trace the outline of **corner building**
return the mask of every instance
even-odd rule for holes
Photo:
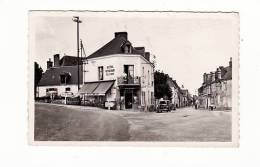
[[[145,51],[145,47],[134,47],[127,37],[127,32],[116,32],[115,36],[112,40],[92,54],[87,57],[84,61],[85,71],[83,75],[85,75],[85,80],[83,85],[79,92],[80,93],[85,104],[90,104],[95,106],[99,106],[107,108],[120,109],[131,109],[148,110],[154,103],[154,67],[150,60],[150,53]]]

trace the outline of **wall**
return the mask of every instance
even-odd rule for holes
[[[154,104],[154,70],[150,63],[149,62],[141,58],[140,59],[140,68],[139,68],[141,76],[141,92],[145,92],[145,96],[144,100],[141,96],[141,105],[144,106]],[[153,98],[152,96],[153,93]],[[149,74],[148,72],[149,70]],[[142,96],[142,93],[141,94]]]
[[[178,89],[174,87],[170,87],[172,91],[172,104],[176,105],[174,106],[178,105],[179,108],[179,100],[178,93]]]
[[[200,107],[205,108],[207,108],[210,103],[211,103],[215,105],[217,109],[231,109],[232,107],[232,80],[227,80],[225,81],[221,81],[221,83],[213,83],[210,85],[206,86],[203,90],[203,95],[200,95],[199,100],[200,98]],[[211,94],[210,98],[206,95]]]
[[[39,86],[38,89],[39,93],[39,97],[46,96],[46,89],[49,88],[57,88],[58,92],[58,95],[60,95],[65,92],[65,88],[71,87],[70,88],[71,92],[74,94],[76,94],[78,91],[78,86],[76,85],[61,85],[57,86]]]
[[[124,65],[134,65],[134,76],[142,77],[141,78],[141,91],[145,92],[145,99],[140,101],[142,105],[151,105],[153,98],[151,97],[152,91],[154,96],[154,83],[153,68],[150,63],[141,56],[139,55],[116,54],[114,55],[103,56],[101,57],[89,59],[85,65],[85,71],[86,69],[85,78],[85,82],[89,82],[98,81],[98,68],[99,66],[103,66],[104,70],[104,76],[103,80],[116,80],[111,90],[111,93],[108,94],[107,97],[108,100],[113,101],[120,97],[116,94],[120,93],[117,91],[119,91],[117,87],[117,77],[119,77],[123,76],[124,69]],[[109,67],[113,67],[114,71],[113,73],[107,73],[110,75],[107,75],[106,71]],[[149,70],[149,74],[148,76],[148,72]],[[143,99],[142,97],[139,99]]]

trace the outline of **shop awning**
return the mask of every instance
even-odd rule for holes
[[[92,94],[95,89],[96,89],[99,84],[100,83],[96,82],[94,83],[85,83],[79,91],[80,94]]]
[[[109,81],[107,82],[100,82],[98,86],[93,92],[94,95],[97,95],[104,96],[107,92],[112,86],[114,83],[114,81]]]

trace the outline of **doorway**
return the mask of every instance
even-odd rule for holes
[[[126,91],[125,94],[125,108],[127,109],[131,109],[133,104],[133,95],[132,91]]]

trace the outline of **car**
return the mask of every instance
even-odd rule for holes
[[[171,104],[169,100],[160,100],[157,108],[157,112],[163,112],[164,111],[169,112],[171,109]]]
[[[209,110],[214,111],[212,110],[216,109],[216,105],[214,104],[210,104],[209,106]]]

